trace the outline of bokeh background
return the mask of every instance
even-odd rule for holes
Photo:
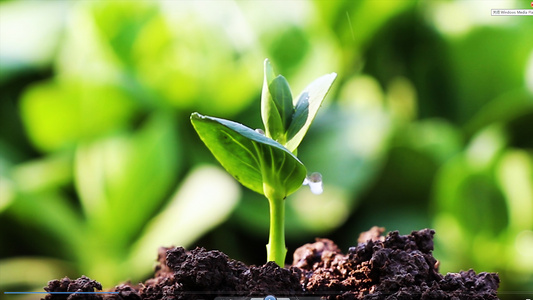
[[[318,197],[303,188],[287,199],[286,233],[290,264],[292,250],[319,237],[331,238],[345,251],[356,243],[359,233],[376,225],[405,234],[424,228],[435,228],[436,255],[442,273],[471,269],[500,273],[502,298],[517,291],[533,291],[533,17],[490,17],[490,8],[530,8],[528,1],[93,1],[1,1],[0,11],[0,291],[40,291],[49,279],[86,275],[109,287],[127,280],[138,282],[150,277],[159,246],[201,246],[222,251],[249,264],[264,264],[268,234],[268,203],[262,196],[247,190],[226,174],[196,135],[188,118],[195,111],[240,122],[254,128],[261,128],[260,105],[264,58],[269,58],[277,72],[286,76],[295,95],[315,78],[336,71],[339,76],[298,152],[310,172],[322,172],[326,192]]]

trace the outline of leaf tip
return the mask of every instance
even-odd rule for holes
[[[272,66],[268,58],[266,58],[264,62],[264,78],[265,82],[267,85],[274,80],[275,76],[276,77]]]
[[[336,72],[332,72],[332,73],[326,75],[330,78],[331,81],[331,84],[334,82],[337,77],[337,73]]]

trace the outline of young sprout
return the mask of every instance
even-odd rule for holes
[[[261,114],[265,129],[254,130],[236,122],[195,113],[191,114],[191,122],[202,140],[225,169],[244,186],[263,195],[268,199],[270,208],[270,221],[269,242],[267,246],[267,261],[275,261],[279,266],[284,267],[286,252],[284,232],[285,198],[303,185],[309,185],[313,193],[318,194],[322,193],[322,179],[320,173],[314,173],[307,177],[307,169],[296,156],[298,146],[307,132],[331,86],[336,77],[335,72],[320,77],[307,86],[299,96],[293,99],[289,84],[283,76],[275,74],[267,58],[264,63],[264,78],[261,102]]]

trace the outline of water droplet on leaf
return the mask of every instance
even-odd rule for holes
[[[322,177],[321,173],[315,172],[307,176],[304,180],[303,185],[309,185],[311,192],[318,195],[318,194],[322,194],[323,190]]]

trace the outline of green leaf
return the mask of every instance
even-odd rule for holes
[[[275,106],[277,111],[280,116],[283,128],[283,135],[288,128],[292,118],[294,109],[293,106],[292,94],[288,83],[286,79],[281,75],[279,75],[270,83],[269,88],[270,94],[274,101]]]
[[[309,114],[309,97],[308,93],[302,93],[299,98],[295,108],[293,118],[287,133],[287,140],[291,140],[305,124],[308,118]]]
[[[72,78],[61,80],[57,79],[43,82],[33,86],[25,91],[21,100],[21,115],[31,141],[41,150],[51,152],[59,149],[71,147],[78,142],[107,134],[125,126],[136,112],[137,107],[128,95],[116,85],[87,82]],[[107,99],[101,102],[97,99]]]
[[[265,129],[265,133],[267,137],[274,139],[279,141],[283,137],[284,129],[283,121],[271,96],[268,88],[264,88],[262,98],[262,117]]]
[[[225,169],[244,186],[258,193],[265,194],[265,188],[275,189],[283,198],[300,188],[306,175],[306,168],[292,153],[277,142],[241,124],[226,120],[193,113],[191,117],[191,122],[202,140]]]
[[[297,102],[295,104],[296,109],[291,123],[288,130],[287,142],[286,142],[285,146],[289,151],[294,151],[298,146],[307,132],[329,90],[337,75],[336,73],[332,73],[320,77],[307,86],[297,98]]]
[[[176,139],[176,129],[172,124],[170,116],[166,114],[153,113],[141,126],[135,133],[121,132],[95,141],[82,143],[77,147],[74,164],[74,175],[75,183],[81,204],[85,215],[85,221],[91,225],[85,236],[92,236],[92,232],[98,232],[98,236],[101,240],[106,242],[110,249],[121,249],[125,251],[132,240],[137,237],[147,221],[152,218],[171,189],[180,166],[181,148]],[[107,249],[97,249],[98,253],[90,254],[117,258],[125,254],[117,251],[113,252]],[[105,275],[112,277],[119,277],[121,271],[119,270]],[[133,202],[137,205],[128,208],[128,215],[120,212]],[[97,272],[105,272],[101,269],[93,269]]]
[[[266,136],[275,140],[282,144],[286,143],[286,132],[291,122],[294,110],[293,105],[292,94],[287,80],[281,75],[275,76],[272,68],[267,58],[264,63],[264,79],[261,102],[262,111],[261,111],[263,123],[264,123]]]

